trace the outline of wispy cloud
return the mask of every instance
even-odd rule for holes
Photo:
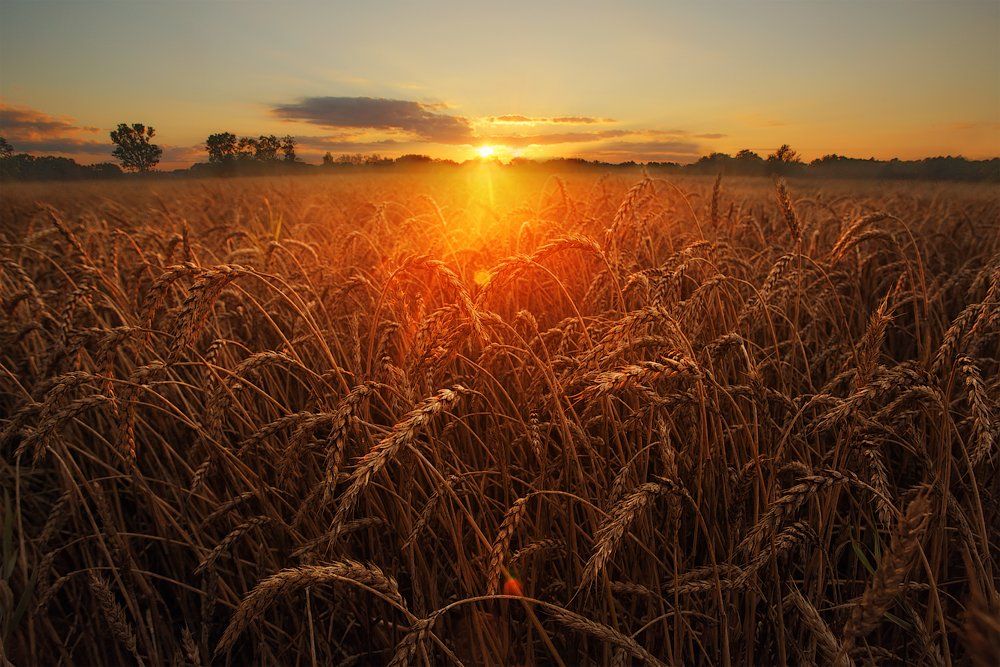
[[[508,115],[491,116],[484,119],[487,122],[493,124],[520,124],[541,125],[552,124],[581,125],[604,124],[616,123],[615,119],[609,118],[601,118],[586,116],[533,117],[515,114],[506,114]]]
[[[0,104],[0,130],[8,139],[29,140],[36,140],[83,132],[90,133],[99,132],[98,128],[77,125],[74,119],[66,116],[54,116],[28,107]]]
[[[487,135],[482,138],[488,143],[499,144],[514,147],[523,147],[533,145],[548,145],[568,143],[585,143],[633,135],[635,131],[621,129],[589,132],[571,132],[549,133],[526,135],[509,134],[503,135]]]
[[[295,136],[296,140],[301,148],[305,149],[305,152],[313,151],[350,152],[362,152],[396,150],[411,143],[394,139],[366,140],[359,138],[353,138],[348,135],[337,135],[333,136]]]
[[[695,153],[701,147],[691,138],[715,139],[726,135],[713,133],[694,135],[678,130],[634,129],[609,129],[603,130],[541,133],[529,135],[513,134],[499,134],[487,135],[483,137],[486,142],[514,147],[539,146],[547,146],[559,144],[595,144],[593,148],[587,147],[588,153],[598,147],[614,150],[635,146],[637,150],[656,150],[658,146],[676,153],[682,147]],[[608,142],[617,138],[620,142]]]
[[[4,104],[0,104],[0,134],[20,152],[74,155],[92,155],[107,154],[111,143],[94,139],[93,134],[99,132],[99,128],[80,125],[72,117],[52,115],[26,106]]]
[[[635,160],[690,162],[701,153],[698,143],[686,141],[653,141],[625,141],[607,142],[581,152],[587,157],[612,161]]]
[[[970,122],[955,122],[947,124],[946,129],[954,131],[993,131],[1000,130],[1000,122],[994,121],[972,121]]]
[[[413,101],[366,97],[306,97],[294,103],[275,105],[271,111],[281,119],[308,123],[328,128],[343,129],[347,128],[380,130],[410,133],[425,141],[446,144],[462,144],[474,142],[474,136],[471,125],[468,120],[462,117],[439,112],[439,105],[426,104]]]

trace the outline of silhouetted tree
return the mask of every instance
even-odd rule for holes
[[[280,146],[285,162],[296,162],[296,157],[295,148],[297,143],[294,137],[287,135],[282,138]]]
[[[735,159],[750,162],[762,161],[761,156],[749,149],[742,149],[735,155]]]
[[[227,132],[211,134],[206,140],[205,147],[208,154],[210,163],[226,163],[231,162],[237,158],[237,144],[238,140],[235,134]]]
[[[237,145],[236,154],[238,159],[243,160],[254,160],[257,152],[257,142],[255,139],[248,137],[242,137],[238,140]]]
[[[19,153],[0,160],[0,179],[29,180],[71,180],[95,178],[108,178],[122,176],[122,171],[117,165],[110,163],[103,163],[92,165],[80,165],[70,158],[50,156],[34,156],[24,153]]]
[[[783,144],[773,153],[768,156],[766,161],[769,171],[774,174],[787,174],[791,172],[800,170],[804,165],[800,158],[798,153],[791,148],[788,144]]]
[[[332,154],[328,150],[324,155],[322,159],[322,165],[328,167],[334,165],[335,160]]]
[[[395,164],[408,165],[419,165],[432,163],[432,158],[429,156],[421,154],[405,154],[395,159]]]
[[[0,137],[0,159],[5,159],[10,158],[13,154],[13,147],[4,137]]]
[[[111,154],[119,160],[125,170],[143,173],[150,171],[158,164],[162,155],[162,148],[150,142],[155,134],[155,129],[139,123],[127,124],[123,123],[110,133],[110,138],[117,146]]]
[[[768,156],[767,160],[769,163],[788,164],[800,163],[801,161],[797,152],[791,148],[788,144],[783,144],[773,153]]]
[[[99,178],[109,178],[121,176],[123,172],[119,166],[110,162],[104,162],[102,163],[97,163],[84,168],[89,169],[92,175]]]
[[[263,162],[273,161],[278,159],[278,152],[282,147],[281,141],[274,135],[260,135],[255,143],[255,147],[254,159]]]
[[[730,164],[734,159],[728,154],[720,152],[714,152],[706,156],[699,158],[691,167],[695,172],[711,174],[728,173]]]
[[[359,153],[355,154],[342,154],[336,157],[334,161],[335,165],[356,166],[364,164],[367,158],[364,154]]]

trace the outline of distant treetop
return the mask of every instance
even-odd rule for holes
[[[127,124],[122,122],[117,128],[110,133],[110,137],[116,148],[112,151],[112,155],[121,162],[122,168],[128,171],[143,173],[153,170],[159,162],[162,155],[162,149],[151,142],[156,130],[151,126],[146,126],[140,123]]]

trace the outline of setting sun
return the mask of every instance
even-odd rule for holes
[[[480,158],[487,159],[493,157],[495,153],[495,147],[488,145],[483,145],[478,148],[477,152]]]

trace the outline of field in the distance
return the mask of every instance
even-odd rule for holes
[[[0,216],[0,407],[3,651],[15,664],[641,664],[999,664],[1000,623],[994,546],[1000,538],[1000,484],[997,473],[1000,313],[1000,203],[995,186],[748,180],[532,175],[485,167],[452,172],[331,177],[3,186]]]

